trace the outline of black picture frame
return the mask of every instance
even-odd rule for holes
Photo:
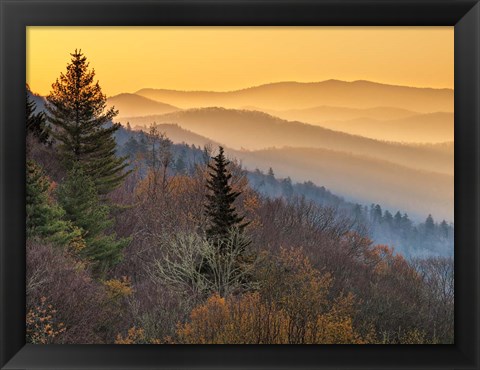
[[[480,64],[480,5],[478,0],[338,0],[221,1],[215,0],[181,1],[125,0],[111,1],[0,0],[1,47],[0,134],[1,145],[0,168],[0,202],[1,322],[0,365],[2,369],[275,369],[479,369],[480,358],[479,325],[479,230]],[[455,26],[455,293],[455,345],[323,345],[298,346],[262,345],[134,345],[130,346],[108,345],[25,345],[25,95],[26,25],[130,25],[134,26],[163,25],[268,25],[435,26]]]

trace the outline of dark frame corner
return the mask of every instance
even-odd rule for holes
[[[0,100],[0,241],[0,296],[0,368],[5,369],[65,369],[74,368],[111,369],[201,369],[255,368],[260,369],[314,368],[425,369],[480,369],[479,243],[480,75],[480,0],[249,0],[213,1],[209,0],[155,1],[141,0],[99,1],[0,0],[1,51]],[[280,348],[276,346],[135,346],[95,345],[43,346],[25,345],[25,229],[25,145],[24,140],[25,27],[29,25],[358,25],[406,25],[455,26],[455,138],[460,145],[455,145],[455,253],[456,291],[455,320],[456,328],[455,345],[431,346],[289,346]]]

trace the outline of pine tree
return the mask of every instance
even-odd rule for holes
[[[293,195],[294,191],[291,179],[290,177],[285,178],[287,179],[282,179],[280,183],[282,190],[283,195],[288,199],[290,199]]]
[[[106,194],[118,186],[128,173],[124,170],[127,165],[125,158],[116,156],[116,144],[113,134],[120,128],[120,124],[110,122],[119,113],[112,107],[106,111],[106,97],[102,92],[98,82],[94,83],[95,71],[88,69],[89,65],[85,56],[79,51],[75,50],[69,63],[65,74],[61,73],[59,78],[52,86],[52,90],[48,96],[46,106],[48,122],[54,127],[53,135],[59,144],[58,149],[63,158],[65,158],[68,170],[80,163],[86,174],[93,179],[99,194]]]
[[[449,236],[449,227],[446,221],[444,219],[440,224],[440,228],[442,236],[446,238],[450,237]]]
[[[359,204],[355,204],[353,211],[353,212],[355,216],[355,220],[358,221],[362,220],[363,217],[362,212],[362,206]]]
[[[425,231],[429,234],[433,234],[435,228],[435,224],[432,216],[429,214],[425,222]]]
[[[270,167],[267,173],[266,181],[269,185],[273,185],[277,183],[273,169]]]
[[[29,160],[26,167],[27,171],[26,176],[26,225],[27,237],[40,237],[57,245],[62,246],[67,246],[79,250],[83,248],[84,243],[81,237],[81,230],[65,219],[65,212],[52,198],[49,191],[51,184],[41,168],[33,161]]]
[[[376,204],[373,209],[373,219],[375,223],[380,223],[382,219],[383,215],[383,212],[381,206],[378,204]]]
[[[207,182],[207,188],[210,193],[206,195],[207,201],[205,213],[209,220],[209,225],[206,231],[208,240],[221,240],[227,238],[233,229],[238,228],[241,232],[247,224],[243,222],[244,217],[238,215],[233,204],[235,200],[240,194],[239,192],[234,192],[229,182],[232,176],[227,168],[230,162],[225,157],[223,148],[219,146],[219,154],[213,158],[213,164],[207,165],[212,171]]]
[[[393,217],[391,213],[387,210],[384,213],[383,221],[388,225],[391,226],[393,222]]]
[[[212,158],[214,163],[207,166],[211,171],[207,180],[207,203],[205,207],[205,213],[208,218],[209,222],[206,232],[207,239],[215,249],[214,259],[209,262],[204,260],[200,262],[199,270],[209,282],[218,280],[218,271],[230,270],[229,277],[243,286],[249,286],[249,282],[253,279],[249,272],[255,260],[255,255],[248,251],[251,241],[244,233],[244,229],[248,224],[236,211],[234,204],[235,200],[241,193],[233,191],[230,182],[232,175],[228,169],[230,163],[225,157],[223,148],[219,146],[219,154]],[[218,293],[222,295],[227,291],[220,287]]]
[[[394,224],[396,228],[400,229],[402,226],[402,216],[400,212],[398,210],[394,216]]]
[[[402,217],[402,228],[405,233],[407,233],[411,231],[413,225],[411,219],[410,221],[409,217],[407,213],[403,213],[405,214]]]
[[[82,235],[86,242],[86,246],[82,252],[85,257],[93,263],[93,271],[98,275],[102,276],[111,267],[120,261],[122,257],[122,250],[129,243],[130,239],[118,239],[115,233],[109,231],[115,222],[110,218],[110,211],[108,206],[101,203],[94,183],[92,179],[84,173],[83,169],[77,165],[68,172],[67,177],[63,184],[58,188],[58,198],[60,203],[65,210],[67,218],[75,225],[82,229]]]
[[[36,108],[36,104],[30,97],[31,93],[27,85],[26,100],[26,124],[27,132],[33,134],[41,143],[51,145],[50,134],[50,130],[46,122],[45,114],[43,112],[35,113]]]

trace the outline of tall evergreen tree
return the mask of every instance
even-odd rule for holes
[[[84,244],[81,235],[81,230],[65,219],[65,211],[51,198],[49,190],[51,184],[41,168],[34,161],[28,160],[26,168],[26,229],[28,237],[40,237],[57,245],[72,247],[76,249],[81,249]]]
[[[59,186],[58,193],[58,198],[60,203],[65,210],[67,218],[75,225],[82,229],[82,235],[86,243],[86,247],[82,250],[83,255],[93,263],[93,270],[97,275],[101,276],[111,267],[120,261],[122,257],[122,250],[129,243],[130,239],[118,239],[114,232],[109,231],[114,222],[110,217],[109,207],[101,203],[94,183],[90,177],[86,175],[81,167],[75,166],[68,172],[66,180]]]
[[[291,179],[292,178],[288,177],[286,178],[281,180],[280,183],[282,190],[283,195],[288,199],[292,197],[294,193],[294,191]]]
[[[399,229],[402,227],[402,216],[400,212],[398,210],[394,216],[394,226]]]
[[[435,224],[432,216],[429,214],[425,222],[425,231],[430,234],[433,234],[435,228]]]
[[[219,154],[212,158],[214,163],[207,165],[211,171],[207,180],[207,203],[205,207],[205,213],[208,218],[209,222],[206,232],[207,240],[214,246],[215,254],[211,260],[202,260],[198,270],[210,281],[218,281],[218,271],[230,271],[229,276],[235,280],[243,286],[248,286],[253,277],[248,273],[255,260],[255,255],[248,251],[251,241],[243,232],[248,223],[244,221],[244,216],[240,216],[235,209],[234,202],[241,193],[233,191],[230,182],[232,175],[228,168],[230,163],[225,157],[223,148],[219,146]],[[226,292],[221,287],[218,292],[221,296]]]
[[[50,135],[50,130],[48,126],[46,121],[45,114],[42,112],[35,113],[36,108],[36,104],[30,97],[31,93],[27,84],[26,99],[26,124],[27,132],[33,134],[41,143],[46,144],[51,144]]]
[[[385,210],[383,218],[383,220],[387,225],[391,226],[393,222],[393,217],[391,213],[387,210]]]
[[[442,222],[440,224],[441,235],[446,238],[450,237],[449,236],[449,227],[446,221],[444,220],[442,220]]]
[[[209,224],[206,232],[208,240],[219,240],[227,238],[233,229],[238,228],[241,232],[248,223],[243,222],[244,217],[238,215],[234,206],[234,201],[241,193],[233,191],[230,182],[232,176],[228,169],[229,162],[225,157],[223,148],[219,146],[219,154],[213,158],[213,164],[208,165],[211,171],[209,179],[207,181],[207,187],[209,191],[207,195],[207,201],[205,213],[209,220]]]
[[[381,222],[383,216],[383,212],[381,206],[378,204],[376,204],[374,208],[373,217],[374,222],[379,223]]]
[[[88,69],[89,65],[86,58],[81,51],[75,51],[64,75],[63,72],[52,86],[52,90],[48,96],[46,106],[48,122],[53,125],[53,136],[59,142],[58,150],[66,161],[68,170],[80,164],[87,175],[93,179],[99,194],[105,194],[117,187],[128,173],[124,170],[127,165],[125,158],[116,156],[116,144],[113,134],[120,128],[120,124],[110,122],[119,113],[112,107],[106,110],[106,97],[103,93],[98,82],[94,82],[95,71]]]

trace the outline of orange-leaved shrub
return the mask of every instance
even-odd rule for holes
[[[52,344],[54,339],[66,331],[65,323],[59,322],[56,316],[56,311],[51,304],[47,304],[47,297],[41,297],[39,304],[34,306],[28,311],[26,319],[26,328],[27,342],[35,344]]]
[[[192,310],[189,321],[178,326],[177,335],[180,343],[220,344],[319,344],[366,343],[374,341],[373,335],[362,336],[354,329],[352,317],[354,302],[354,296],[349,294],[331,299],[328,294],[332,278],[327,274],[322,274],[311,266],[307,258],[302,255],[300,250],[283,250],[278,258],[266,258],[265,265],[260,273],[263,277],[263,285],[259,291],[246,293],[240,296],[221,297],[217,294],[212,295],[207,301]]]
[[[133,326],[127,332],[126,336],[122,336],[121,334],[118,334],[114,342],[116,344],[172,344],[171,338],[167,337],[164,341],[154,338],[148,338],[145,333],[145,330],[141,328]]]

